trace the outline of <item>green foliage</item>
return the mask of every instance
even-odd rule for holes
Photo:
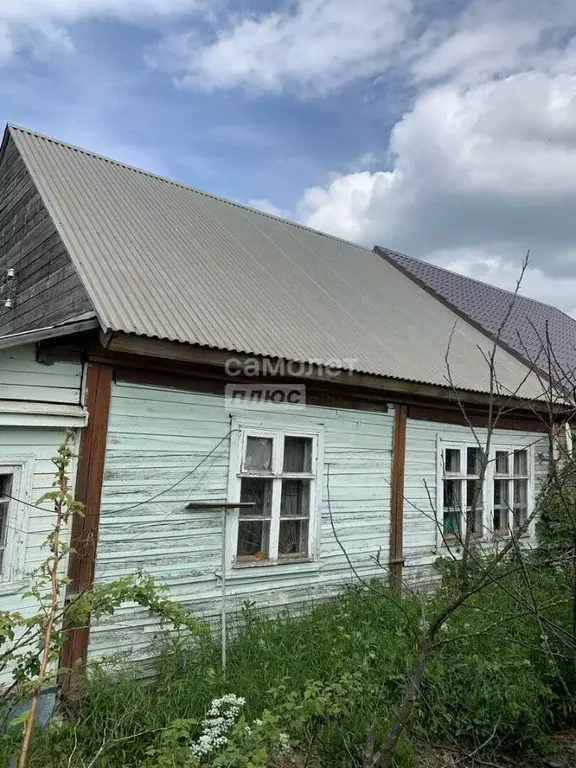
[[[30,768],[67,768],[74,753],[75,764],[114,768],[261,768],[286,765],[281,751],[288,743],[294,757],[311,768],[360,765],[370,731],[378,744],[387,732],[403,692],[421,640],[433,620],[459,593],[458,572],[450,560],[437,563],[441,579],[435,593],[392,592],[380,581],[349,587],[336,600],[316,605],[302,614],[287,613],[272,618],[247,605],[233,623],[226,676],[220,671],[220,645],[203,624],[167,597],[165,589],[144,573],[100,585],[69,603],[59,620],[81,624],[90,616],[112,615],[125,602],[135,602],[162,618],[170,632],[166,634],[153,675],[143,680],[132,666],[109,671],[95,664],[72,709],[33,738]],[[572,630],[573,562],[567,556],[566,498],[551,493],[547,498],[543,525],[547,531],[543,549],[534,553],[512,552],[499,564],[476,548],[470,557],[472,581],[489,567],[492,579],[448,618],[438,633],[413,715],[396,751],[396,768],[414,768],[415,745],[430,743],[516,756],[541,751],[552,728],[567,724],[574,713],[574,647]],[[226,726],[224,739],[205,751],[194,751],[210,731],[215,698],[229,701],[242,696],[243,705]],[[26,631],[32,635],[42,629],[42,610],[29,620],[16,614],[0,613],[0,652]],[[39,652],[22,649],[7,658],[16,666],[16,682],[35,680]],[[0,765],[18,750],[19,732],[8,731],[0,740]],[[42,606],[42,589],[33,583],[32,590]],[[63,637],[54,633],[54,653]]]
[[[192,643],[173,632],[160,653],[155,677],[142,681],[131,668],[112,673],[94,666],[87,685],[68,720],[34,737],[31,767],[65,768],[73,748],[79,765],[88,764],[101,749],[97,765],[103,768],[154,768],[263,767],[283,764],[274,756],[279,734],[288,733],[293,753],[311,766],[360,765],[368,731],[374,727],[376,741],[386,733],[415,657],[419,637],[431,619],[455,592],[453,578],[446,577],[435,595],[393,594],[380,582],[346,589],[337,600],[316,606],[304,614],[272,618],[247,607],[237,619],[225,678],[219,668],[219,643],[212,637],[203,634]],[[414,766],[414,744],[428,742],[452,745],[471,751],[480,747],[515,756],[541,750],[564,698],[559,681],[561,654],[552,629],[543,639],[537,619],[517,601],[527,599],[526,568],[541,618],[562,630],[570,627],[570,595],[560,574],[529,555],[521,563],[511,557],[496,570],[497,579],[455,613],[441,631],[422,688],[423,695],[395,756],[398,768]],[[192,754],[189,747],[202,736],[202,724],[214,698],[230,693],[246,698],[241,715],[229,733],[227,745],[205,757]]]
[[[552,484],[545,496],[541,501],[542,512],[537,524],[537,531],[539,543],[541,549],[540,556],[547,557],[551,552],[558,554],[569,551],[573,548],[576,535],[576,487],[561,478],[559,482]]]

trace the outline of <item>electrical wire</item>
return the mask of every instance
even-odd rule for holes
[[[231,435],[239,430],[236,428],[230,430],[225,436],[220,439],[210,452],[205,455],[199,463],[176,482],[152,496],[146,499],[129,506],[107,511],[108,515],[130,511],[144,505],[148,504],[173,490],[184,482],[196,472],[218,449]],[[30,508],[38,509],[44,513],[48,511],[46,508],[26,501],[10,494],[5,494],[6,497],[11,499]],[[141,523],[152,528],[159,524],[164,524],[167,517],[175,511],[182,508],[178,506],[157,523]],[[11,530],[25,534],[28,532],[9,523],[4,526],[4,530]],[[188,454],[161,454],[166,456],[181,455],[190,455]],[[199,482],[205,477],[205,473]],[[198,482],[194,488],[198,487]]]

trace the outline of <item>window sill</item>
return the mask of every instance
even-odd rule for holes
[[[235,563],[227,574],[227,578],[231,580],[236,580],[249,579],[254,577],[254,571],[262,572],[270,576],[278,576],[304,574],[315,574],[320,572],[322,565],[319,561],[309,558],[302,558],[284,561],[272,561],[268,560],[242,563]]]
[[[463,547],[465,543],[465,539],[449,534],[445,534],[442,538],[441,547],[458,546]],[[485,539],[483,534],[470,534],[470,540],[476,542],[481,542]]]

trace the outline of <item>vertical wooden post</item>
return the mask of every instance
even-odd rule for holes
[[[75,498],[84,505],[84,515],[75,515],[72,522],[71,543],[72,551],[69,558],[68,575],[70,581],[67,587],[66,599],[69,600],[92,586],[94,577],[100,518],[100,507],[105,458],[113,372],[112,366],[98,363],[89,363],[86,376],[88,423],[81,436],[75,491]],[[64,672],[61,677],[63,694],[67,695],[76,680],[84,673],[87,655],[90,629],[88,620],[87,626],[68,629],[68,637],[61,652],[60,667]]]
[[[389,558],[389,565],[390,583],[392,587],[399,587],[401,582],[404,561],[403,552],[404,499],[404,488],[406,441],[407,405],[395,405],[395,412],[392,460],[390,537]]]

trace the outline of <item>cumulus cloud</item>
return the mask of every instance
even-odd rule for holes
[[[213,40],[205,43],[194,33],[184,33],[165,39],[152,56],[155,62],[174,71],[184,84],[205,88],[245,87],[253,91],[272,92],[296,88],[308,94],[326,92],[355,78],[377,74],[385,69],[414,21],[412,0],[299,0],[282,11],[232,18],[230,23],[217,29]]]
[[[567,28],[558,36],[559,9],[565,8],[565,20],[576,19],[572,4],[554,2],[547,17],[528,1],[522,5],[513,1],[499,4],[500,13],[480,17],[477,5],[446,30],[444,42],[439,42],[439,27],[428,34],[435,44],[427,49],[421,39],[411,55],[410,74],[421,85],[413,104],[393,128],[388,147],[389,159],[384,170],[334,175],[327,184],[304,191],[299,209],[301,219],[309,225],[368,245],[378,243],[511,288],[524,255],[531,248],[532,260],[522,291],[575,311],[576,231],[573,224],[576,201],[576,61],[572,29]]]

